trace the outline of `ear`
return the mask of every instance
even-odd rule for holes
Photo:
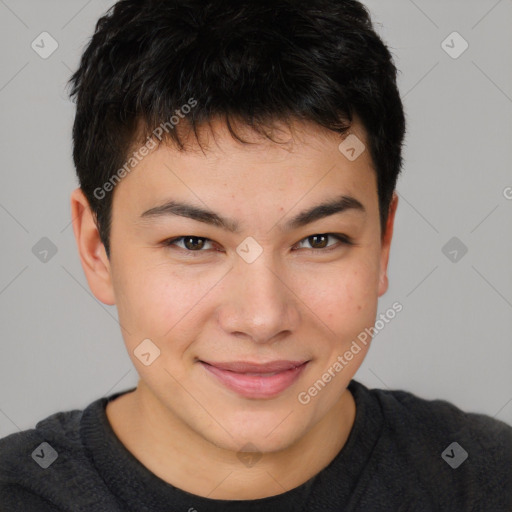
[[[382,296],[388,289],[388,284],[387,270],[391,243],[394,225],[395,215],[398,203],[398,196],[394,191],[389,208],[385,231],[382,235],[381,244],[380,269],[378,296]]]
[[[77,244],[82,266],[90,288],[95,297],[103,303],[110,305],[115,305],[115,300],[111,272],[110,263],[103,244],[101,241],[98,229],[95,222],[95,217],[81,188],[76,188],[71,195],[71,210],[73,230]]]

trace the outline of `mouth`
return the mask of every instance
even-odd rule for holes
[[[310,361],[285,361],[281,360],[262,364],[239,361],[233,362],[214,362],[198,361],[202,366],[219,382],[229,389],[246,398],[262,399],[275,397],[291,386],[299,377]]]

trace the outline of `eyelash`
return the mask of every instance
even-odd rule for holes
[[[332,237],[338,240],[340,243],[325,247],[326,248],[317,248],[305,249],[311,252],[321,252],[328,253],[339,248],[344,245],[349,246],[354,246],[356,245],[351,238],[344,234],[326,233],[315,233],[300,240],[296,245],[308,240],[309,238],[317,236],[323,236]],[[212,242],[212,240],[205,237],[186,235],[187,236],[182,236],[164,240],[161,245],[169,248],[174,247],[191,254],[205,252],[205,250],[197,250],[195,251],[175,246],[175,242],[181,241],[185,239],[190,238]]]

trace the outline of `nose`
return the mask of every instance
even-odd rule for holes
[[[222,302],[217,311],[220,326],[227,334],[249,339],[256,343],[262,344],[277,341],[294,332],[298,327],[300,320],[300,312],[299,301],[289,283],[283,268],[276,265],[262,254],[257,260],[249,264],[240,258],[235,264],[233,269],[228,274],[224,285]]]

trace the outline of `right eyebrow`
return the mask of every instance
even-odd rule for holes
[[[233,219],[225,218],[216,213],[198,206],[180,201],[170,200],[161,205],[149,209],[141,214],[141,218],[157,218],[167,216],[179,216],[189,218],[196,221],[222,228],[233,233],[240,233],[240,227],[238,221]],[[309,224],[326,217],[352,210],[358,211],[364,214],[366,210],[362,203],[352,196],[343,195],[327,201],[304,210],[284,224],[283,231],[290,231]]]

